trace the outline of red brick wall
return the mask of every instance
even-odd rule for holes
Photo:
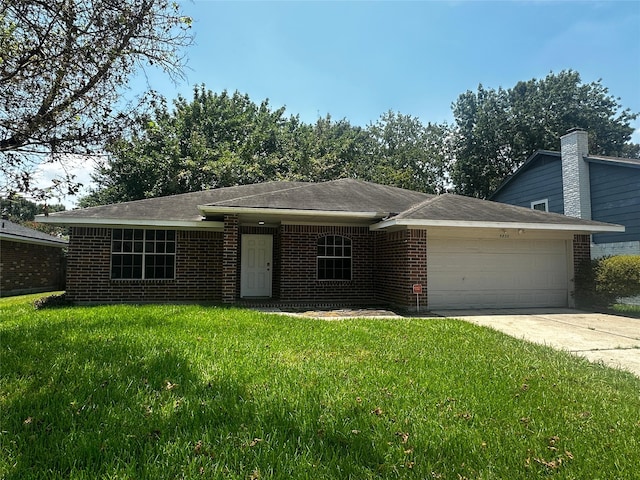
[[[222,233],[205,231],[178,231],[176,250],[176,278],[172,280],[110,280],[111,230],[107,228],[88,228],[74,227],[71,232],[68,253],[67,284],[67,295],[70,300],[83,303],[118,302],[173,302],[222,301]]]
[[[591,253],[590,249],[591,241],[590,235],[574,235],[573,242],[574,270],[574,274],[579,266],[584,262],[591,260]]]
[[[58,247],[16,242],[2,239],[0,243],[0,296],[5,296],[59,290],[64,289],[64,280],[65,258],[63,249]]]
[[[228,217],[226,221],[227,233],[196,231],[177,231],[176,278],[172,280],[110,280],[111,230],[106,228],[72,228],[68,259],[67,294],[70,300],[80,302],[160,302],[193,301],[234,302],[239,300],[240,254],[241,233],[270,234],[274,236],[273,281],[273,300],[293,304],[310,304],[323,305],[388,303],[405,308],[414,307],[416,298],[411,288],[416,282],[424,285],[420,304],[426,307],[426,231],[411,230],[387,233],[373,233],[366,227],[286,225],[276,228],[238,226],[236,218]],[[342,235],[352,239],[352,279],[347,281],[329,281],[317,280],[317,240],[323,235]]]
[[[416,296],[411,288],[415,284],[421,284],[420,305],[426,309],[427,303],[427,232],[423,230],[402,230],[394,232],[377,232],[375,242],[375,256],[377,260],[375,269],[376,285],[376,296],[381,301],[412,310],[416,308]]]
[[[279,298],[281,302],[325,304],[370,304],[376,302],[373,266],[373,235],[367,227],[314,226],[309,225],[281,225],[280,230],[279,261]],[[341,235],[352,239],[352,279],[347,281],[331,281],[317,280],[317,242],[319,237],[326,235]]]
[[[591,239],[590,235],[574,235],[573,240],[573,257],[574,283],[575,290],[573,297],[575,305],[570,301],[570,306],[588,306],[593,300],[594,292],[590,290],[594,288],[590,281],[585,279],[585,271],[591,271],[591,263]]]
[[[238,265],[239,257],[239,252],[238,248],[239,242],[239,224],[237,215],[225,215],[224,220],[223,247],[222,254],[222,301],[226,303],[233,303],[236,298],[236,292],[239,287],[239,269]]]

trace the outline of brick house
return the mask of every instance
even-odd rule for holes
[[[71,227],[68,255],[67,296],[77,303],[122,302],[216,302],[230,304],[253,302],[269,304],[326,306],[386,304],[410,311],[416,307],[413,285],[421,285],[420,304],[432,308],[567,306],[573,305],[574,264],[589,256],[589,233],[622,231],[623,227],[449,194],[437,196],[348,178],[323,183],[275,182],[231,187],[55,213],[38,220]]]
[[[8,296],[59,290],[64,290],[65,272],[65,249],[67,245],[67,241],[12,222],[8,220],[1,220],[0,231],[0,296],[4,297]]]

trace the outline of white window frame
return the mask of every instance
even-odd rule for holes
[[[151,281],[158,281],[175,280],[176,276],[177,231],[172,229],[151,229],[129,228],[114,228],[112,231],[110,258],[110,280],[115,281],[138,281],[142,280]],[[113,277],[113,262],[114,258],[119,256],[140,256],[141,260],[141,276],[137,277]],[[173,256],[173,276],[169,277],[154,277],[150,278],[146,276],[146,264],[147,258],[156,255],[169,256]],[[123,251],[122,246],[119,249],[115,248],[116,241],[122,243],[130,241],[132,244],[138,242],[141,246],[141,250],[135,251],[135,247],[130,251]],[[173,252],[156,252],[156,244],[163,243],[166,247],[169,243],[173,243]],[[165,238],[161,240],[148,238],[147,233],[153,230],[155,232],[164,231]],[[124,232],[128,230],[132,230],[132,240],[124,240]],[[114,233],[117,230],[123,231],[121,239],[116,239]],[[142,231],[142,239],[135,239],[135,231]],[[166,239],[168,232],[173,232],[173,240]],[[147,244],[153,244],[152,251],[147,251]]]
[[[321,255],[316,252],[316,278],[320,281],[343,281],[341,282],[351,281],[353,277],[353,243],[352,239],[346,236],[337,234],[327,234],[329,235],[324,235],[318,238],[316,242],[316,249],[320,248],[339,247],[340,251],[339,254],[326,255]],[[320,260],[326,260],[348,260],[349,264],[349,278],[320,278]],[[328,245],[321,246],[319,241],[323,240],[326,242],[327,237],[341,238],[341,244],[337,245],[327,246]],[[349,253],[347,256],[344,251],[348,249]]]
[[[549,210],[548,199],[541,199],[543,200],[532,201],[531,204],[531,209],[539,211],[549,212]],[[538,205],[544,205],[544,210],[537,209],[534,207]]]

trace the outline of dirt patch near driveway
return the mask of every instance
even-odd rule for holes
[[[574,353],[595,362],[602,362],[607,365],[629,371],[640,377],[640,319],[608,314],[591,313],[568,309],[497,309],[495,310],[451,310],[432,312],[438,315],[453,318],[458,318],[479,325],[490,327],[512,336]]]

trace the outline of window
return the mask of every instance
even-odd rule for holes
[[[351,280],[351,260],[352,256],[351,239],[341,236],[329,235],[318,239],[317,246],[317,272],[319,280]]]
[[[545,200],[542,200],[531,202],[531,207],[532,209],[541,211],[548,212],[548,199],[543,199]]]
[[[113,229],[112,234],[111,259],[111,279],[173,279],[175,274],[176,231],[172,230]]]

